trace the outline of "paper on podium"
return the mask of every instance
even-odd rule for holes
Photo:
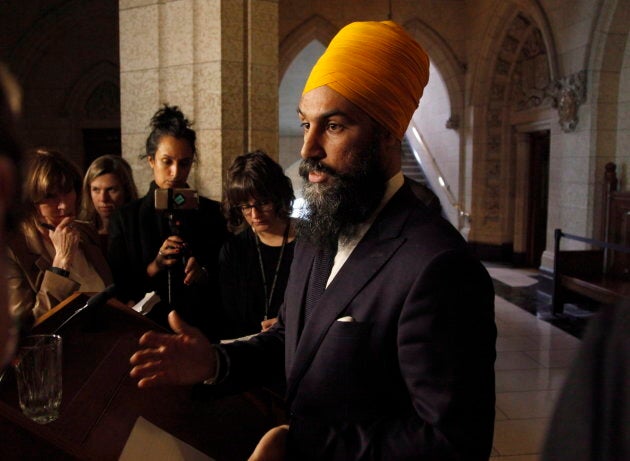
[[[160,302],[161,298],[153,290],[152,292],[146,293],[144,297],[137,303],[133,307],[134,310],[144,315],[148,314],[156,304]]]
[[[118,461],[136,461],[142,459],[150,459],[153,461],[215,461],[214,459],[196,449],[156,426],[140,416],[137,420],[125,445],[121,455]]]
[[[220,340],[220,343],[223,344],[227,344],[232,343],[238,341],[246,341],[257,335],[259,333],[254,333],[256,334],[253,334],[237,338],[228,339],[224,339]]]

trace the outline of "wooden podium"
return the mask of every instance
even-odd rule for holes
[[[226,397],[214,397],[197,398],[192,386],[137,389],[135,381],[129,377],[129,358],[138,347],[138,339],[146,331],[161,328],[141,315],[113,300],[102,306],[87,309],[73,318],[57,332],[63,339],[63,394],[59,419],[46,425],[40,425],[23,416],[19,407],[13,370],[8,368],[0,384],[0,459],[48,459],[118,460],[138,416],[142,416],[153,424],[219,461],[240,460],[247,459],[261,436],[277,422],[263,401],[249,393]],[[84,305],[89,296],[81,293],[75,293],[36,323],[33,334],[53,332],[78,309]]]

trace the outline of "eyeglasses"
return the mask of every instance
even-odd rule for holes
[[[244,216],[248,216],[252,214],[252,210],[255,208],[257,212],[264,213],[268,212],[272,210],[274,205],[272,201],[266,200],[257,201],[252,204],[246,204],[238,205],[236,208],[240,209]]]

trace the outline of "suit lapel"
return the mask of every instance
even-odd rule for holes
[[[404,238],[400,237],[400,233],[409,215],[411,209],[408,205],[411,198],[405,186],[395,194],[349,257],[321,297],[310,321],[304,328],[298,339],[300,320],[302,315],[304,295],[307,288],[312,263],[316,252],[315,248],[305,245],[306,249],[295,257],[300,267],[294,268],[299,272],[296,278],[292,267],[291,277],[295,279],[291,294],[286,299],[301,307],[293,309],[292,316],[287,322],[288,327],[286,331],[288,368],[287,395],[290,401],[298,383],[310,365],[322,341],[330,328],[356,296],[391,257],[404,242]]]
[[[298,240],[295,249],[294,257],[290,271],[290,276],[285,293],[285,304],[288,309],[285,309],[285,323],[287,327],[285,330],[285,346],[287,354],[287,361],[291,362],[296,351],[301,329],[301,321],[303,314],[303,305],[314,258],[317,251],[313,246]]]

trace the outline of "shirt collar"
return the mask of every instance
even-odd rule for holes
[[[367,232],[380,212],[385,206],[397,191],[401,188],[404,183],[404,177],[401,170],[387,181],[384,194],[379,205],[368,219],[358,226],[357,233],[353,239],[349,241],[344,240],[344,244],[338,241],[338,249],[330,276],[327,283],[330,283],[337,273],[341,268],[359,242]]]
[[[404,174],[400,171],[386,181],[385,191],[382,199],[378,206],[367,220],[359,225],[359,230],[355,239],[354,246],[360,241],[375,220],[378,215],[397,191],[401,188],[404,183]]]

